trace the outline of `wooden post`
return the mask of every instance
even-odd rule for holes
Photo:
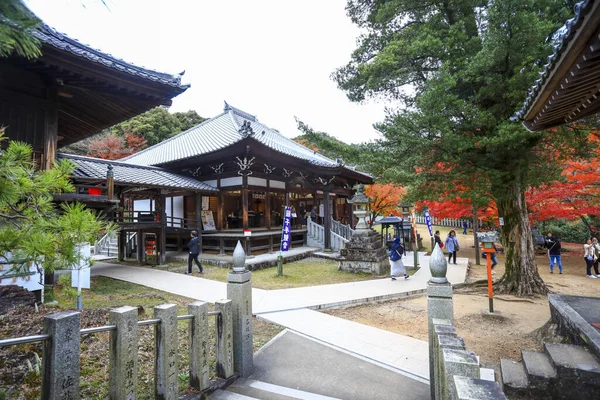
[[[222,192],[221,191],[221,180],[219,177],[217,180],[217,187],[219,190],[217,197],[217,214],[216,229],[220,231],[221,230],[223,229],[224,211],[224,197]]]
[[[324,212],[325,214],[323,223],[324,229],[324,252],[331,252],[331,212],[329,198],[329,192],[328,188],[323,190],[324,204]]]
[[[221,313],[217,316],[217,364],[216,368],[218,377],[226,379],[232,376],[234,372],[233,347],[233,331],[232,310],[233,306],[231,300],[223,300],[215,302],[214,306],[215,310]]]
[[[202,254],[202,232],[203,228],[201,215],[202,211],[202,194],[198,193],[196,196],[195,203],[195,212],[197,221],[196,225],[198,233],[200,251]]]
[[[118,259],[119,261],[123,261],[125,257],[126,236],[126,232],[124,230],[120,230],[119,229],[117,241],[118,239]]]
[[[145,253],[143,231],[141,230],[137,230],[136,236],[137,242],[137,258],[138,264],[142,264],[144,263]]]
[[[52,168],[55,161],[58,138],[58,124],[57,89],[55,87],[48,89],[49,99],[53,105],[50,106],[47,110],[47,120],[44,133],[43,150],[44,167],[47,171]]]
[[[124,306],[116,309],[112,309],[109,314],[109,324],[117,326],[116,330],[110,331],[109,348],[109,394],[110,399],[119,400],[127,400],[136,398],[136,385],[138,374],[138,311],[137,307]]]
[[[113,167],[110,165],[108,165],[107,170],[107,184],[106,182],[107,188],[107,196],[108,200],[113,200],[114,196],[114,176]]]
[[[243,228],[244,230],[249,229],[248,212],[249,205],[248,192],[248,179],[247,175],[243,175],[243,180],[241,193],[242,199],[242,213],[243,211],[242,218]]]
[[[178,400],[179,395],[178,356],[177,306],[174,304],[165,304],[154,307],[154,317],[161,320],[159,324],[155,325],[155,399]]]
[[[265,221],[266,229],[269,230],[271,229],[271,205],[270,184],[270,179],[267,179],[266,199],[265,200]]]
[[[164,194],[160,194],[160,209],[159,213],[160,217],[160,234],[158,239],[160,240],[160,253],[159,260],[158,264],[162,264],[166,263],[166,226],[167,220],[166,222],[167,217],[166,212],[166,197]]]
[[[190,342],[190,385],[198,390],[202,391],[210,386],[209,376],[208,353],[208,340],[209,336],[208,331],[208,303],[200,301],[198,301],[188,305],[188,312],[195,317],[191,322],[189,332]]]
[[[64,311],[44,317],[44,333],[50,335],[49,339],[43,342],[41,400],[56,400],[69,399],[76,400],[80,398],[80,385],[79,381],[80,375],[80,313],[73,311]]]

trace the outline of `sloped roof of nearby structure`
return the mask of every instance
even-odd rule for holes
[[[553,53],[549,56],[540,77],[530,90],[521,110],[516,113],[513,119],[522,120],[525,127],[533,132],[575,121],[581,118],[597,113],[600,109],[600,92],[598,88],[600,83],[600,75],[597,70],[600,65],[600,1],[585,0],[575,4],[574,17],[566,21],[565,25],[559,30],[553,39],[554,43]]]
[[[138,77],[176,88],[184,90],[190,87],[190,84],[181,84],[181,75],[173,75],[152,70],[137,66],[120,59],[84,44],[63,34],[58,32],[53,28],[41,22],[39,26],[32,31],[33,35],[37,38],[44,44],[48,45],[60,50],[68,52],[74,55],[113,69]]]
[[[343,168],[370,177],[370,175],[361,172],[309,149],[263,124],[259,122],[255,116],[229,105],[225,102],[225,108],[223,113],[171,138],[123,159],[125,163],[143,165],[161,165],[211,153],[230,146],[245,139],[250,137],[267,147],[278,152],[306,161],[312,165],[329,168]]]
[[[110,164],[113,168],[114,178],[115,184],[121,185],[190,190],[208,192],[218,192],[218,189],[192,178],[173,173],[162,168],[149,166],[144,166],[128,164],[118,161],[101,159],[63,153],[59,153],[57,158],[70,160],[75,165],[76,169],[71,176],[73,179],[94,180],[106,180],[108,167]]]

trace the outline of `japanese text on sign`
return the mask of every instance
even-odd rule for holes
[[[291,225],[292,211],[291,207],[285,207],[283,225],[281,241],[281,246],[280,251],[288,251],[290,247],[291,237]]]

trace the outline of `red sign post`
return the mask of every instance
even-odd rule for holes
[[[491,254],[495,252],[493,246],[488,248],[484,244],[482,252],[486,254],[487,266],[487,272],[488,288],[489,308],[489,312],[492,313],[494,312],[493,305],[493,294],[492,275],[491,258]]]

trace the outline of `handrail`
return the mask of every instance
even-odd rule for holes
[[[50,335],[46,334],[42,334],[40,335],[36,335],[16,338],[2,339],[0,341],[0,347],[4,347],[28,343],[38,342],[42,342],[50,339]],[[80,329],[80,335],[84,335],[117,330],[117,325],[106,325],[97,327],[87,328]],[[138,321],[137,326],[156,325],[160,323],[160,319],[150,319],[148,320]],[[194,316],[190,314],[186,314],[177,316],[177,320],[193,320]],[[209,316],[217,316],[221,314],[221,311],[213,311],[206,314]]]

